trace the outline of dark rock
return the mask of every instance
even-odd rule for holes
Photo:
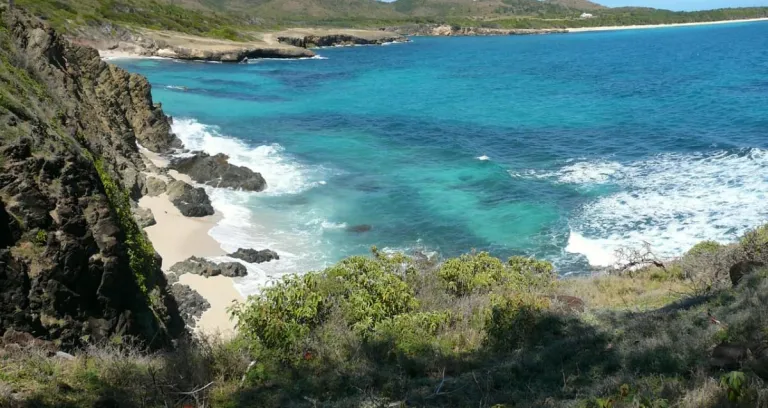
[[[65,350],[82,346],[85,337],[96,343],[115,335],[134,338],[148,348],[171,347],[174,338],[182,334],[184,327],[154,255],[137,248],[133,218],[124,216],[130,209],[124,201],[108,195],[107,191],[125,191],[134,199],[144,191],[144,165],[136,143],[156,151],[166,151],[180,143],[171,133],[169,120],[152,101],[149,82],[144,78],[103,62],[95,50],[68,43],[47,25],[21,10],[11,13],[0,13],[4,30],[0,30],[0,57],[8,64],[17,65],[18,70],[5,70],[19,104],[0,114],[0,220],[0,335],[21,332],[56,342]],[[137,284],[132,257],[140,258],[148,296]],[[30,76],[18,77],[20,71]]]
[[[175,284],[171,287],[171,291],[179,306],[179,310],[184,321],[189,327],[195,327],[196,322],[194,318],[198,318],[207,310],[211,307],[209,302],[197,292],[186,285],[179,284]]]
[[[233,258],[241,259],[249,263],[259,263],[268,262],[272,260],[279,260],[279,255],[274,251],[268,249],[260,250],[239,248],[236,252],[228,255]]]
[[[346,229],[348,232],[361,233],[368,232],[372,230],[372,226],[367,224],[362,224],[358,225],[355,225],[351,226]]]
[[[177,275],[182,275],[186,273],[201,275],[207,277],[222,275],[228,277],[241,277],[247,275],[247,270],[245,266],[238,262],[225,262],[217,264],[211,261],[201,258],[193,256],[184,261],[174,264],[169,270]]]
[[[167,273],[166,274],[166,279],[169,285],[172,285],[178,282],[179,278],[177,274],[173,272],[169,272]]]
[[[765,266],[763,263],[751,261],[741,261],[732,266],[729,271],[730,278],[733,286],[735,286],[741,281],[743,277],[754,271],[754,270]]]
[[[335,33],[324,35],[287,35],[278,37],[278,41],[282,43],[304,48],[359,45],[379,45],[384,43],[399,42],[408,42],[407,38],[401,35],[393,33],[382,33],[376,35],[364,37],[342,33]]]
[[[262,176],[248,168],[229,164],[227,155],[219,154],[212,156],[202,152],[196,152],[193,156],[173,160],[169,167],[188,175],[196,182],[222,188],[227,188],[240,189],[248,191],[263,191],[266,187],[266,182]]]
[[[137,207],[133,207],[131,211],[135,220],[140,228],[145,228],[156,224],[156,221],[151,210],[147,208]]]
[[[158,196],[165,193],[167,186],[166,182],[158,178],[154,177],[148,177],[146,181],[147,195],[152,196]]]
[[[179,209],[182,215],[190,217],[201,217],[215,214],[208,195],[202,187],[194,187],[182,181],[177,180],[169,184],[167,188],[168,199]]]

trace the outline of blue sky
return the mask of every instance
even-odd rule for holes
[[[697,10],[718,8],[731,7],[768,6],[768,0],[592,0],[601,4],[612,7],[621,6],[642,6],[660,8],[675,10]]]

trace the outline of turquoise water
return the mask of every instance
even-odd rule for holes
[[[351,254],[366,253],[369,247],[434,251],[448,257],[474,249],[489,250],[499,256],[524,254],[551,259],[563,273],[587,271],[590,265],[611,264],[615,248],[639,246],[647,240],[660,255],[677,255],[703,238],[730,242],[746,229],[768,220],[768,23],[751,23],[713,26],[521,37],[451,38],[415,38],[412,43],[385,46],[320,49],[321,59],[260,62],[236,65],[147,60],[115,60],[119,65],[150,77],[154,97],[175,120],[174,130],[189,148],[228,153],[233,162],[263,173],[270,187],[263,194],[210,190],[215,206],[226,218],[210,233],[228,249],[245,246],[274,248],[284,259],[255,271],[241,285],[246,293],[269,276],[318,268]],[[370,232],[350,232],[350,226],[370,224]]]

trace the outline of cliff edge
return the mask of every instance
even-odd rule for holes
[[[127,336],[135,337],[151,348],[165,347],[184,330],[175,301],[169,292],[154,249],[131,215],[132,200],[147,192],[137,142],[152,151],[163,152],[181,144],[170,131],[170,121],[152,101],[149,83],[142,77],[102,62],[96,50],[68,43],[44,23],[18,10],[0,9],[0,193],[0,335],[22,331],[66,347]]]

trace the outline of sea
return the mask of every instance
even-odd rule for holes
[[[371,247],[448,258],[472,251],[489,251],[500,258],[522,254],[552,261],[561,275],[582,274],[615,263],[615,250],[650,245],[658,257],[676,257],[701,240],[732,242],[747,230],[768,221],[768,22],[533,36],[432,38],[414,37],[410,43],[319,49],[317,58],[298,60],[260,60],[245,64],[221,64],[153,59],[126,59],[110,61],[149,78],[154,98],[173,119],[173,130],[189,149],[229,155],[230,161],[263,174],[269,187],[260,193],[207,188],[214,206],[224,217],[210,233],[227,251],[243,247],[277,250],[281,260],[250,267],[248,276],[236,282],[243,294],[253,293],[266,283],[285,274],[319,270],[348,256],[369,253]]]

